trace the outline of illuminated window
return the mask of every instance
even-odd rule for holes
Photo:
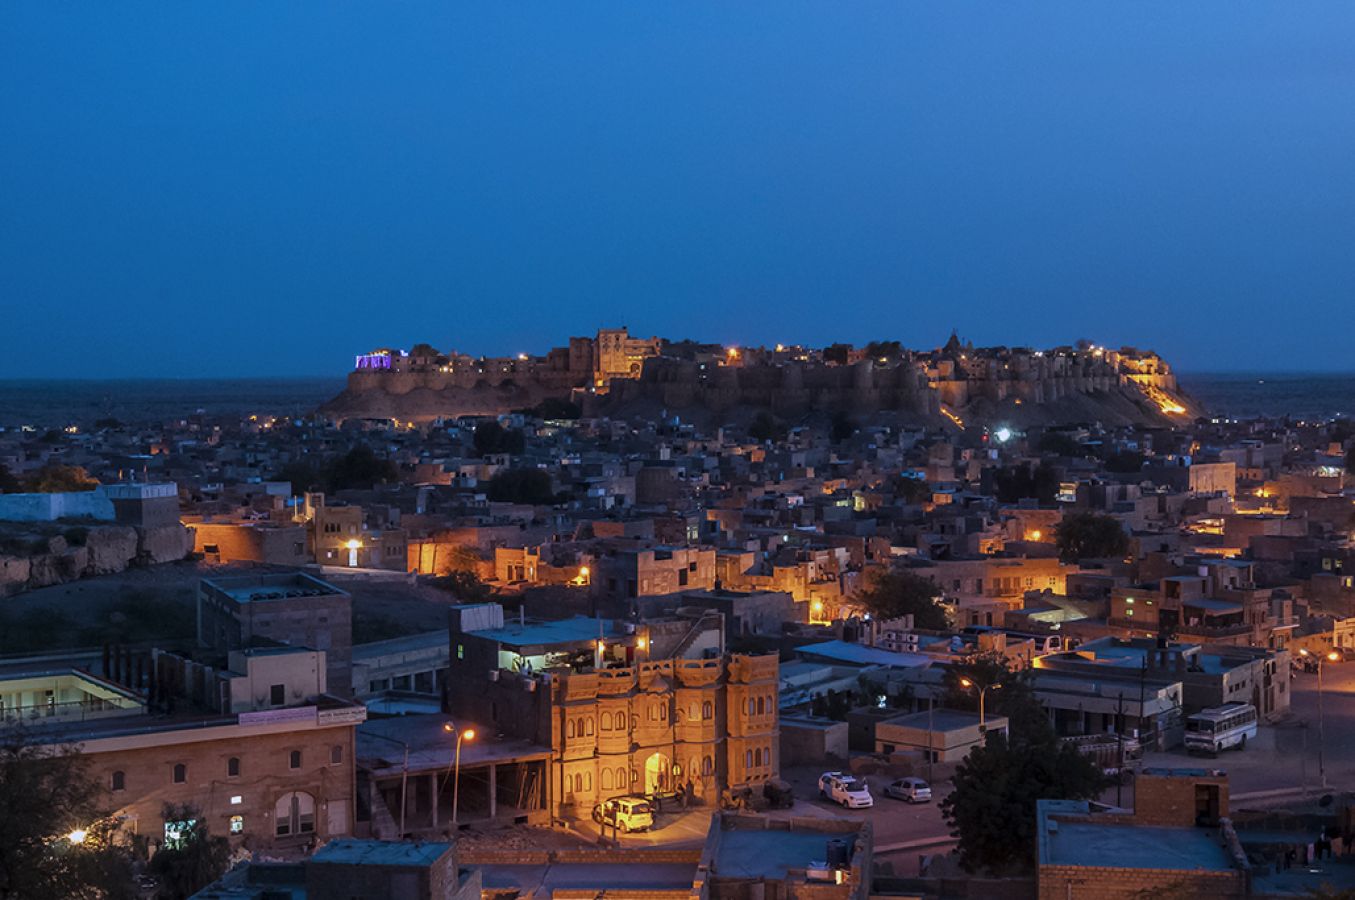
[[[1127,609],[1126,611],[1126,615],[1130,617],[1134,616],[1134,610],[1132,609]]]
[[[167,820],[164,824],[164,849],[183,849],[196,823],[195,818],[187,820]]]
[[[282,796],[275,806],[275,832],[277,836],[284,836],[313,833],[315,829],[315,805],[313,796],[304,792],[292,792]]]
[[[1132,597],[1126,597],[1125,602],[1130,605],[1135,604],[1135,599]]]
[[[230,805],[238,805],[242,804],[243,800],[242,795],[234,795],[230,797]]]
[[[243,822],[243,817],[238,815],[229,817],[229,834],[240,834],[244,831]]]

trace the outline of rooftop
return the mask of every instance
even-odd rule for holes
[[[577,616],[569,619],[540,622],[506,622],[502,627],[471,632],[477,636],[487,638],[511,647],[529,647],[586,643],[597,639],[621,636],[610,620]]]
[[[921,654],[891,651],[837,640],[805,645],[794,648],[796,652],[805,655],[857,665],[876,665],[899,668],[925,667],[935,660],[931,657]]]
[[[338,839],[324,845],[309,859],[314,863],[379,866],[431,866],[454,848],[454,844],[447,842],[408,842]]]
[[[1039,861],[1041,865],[1094,866],[1112,864],[1118,868],[1232,871],[1232,862],[1215,831],[1210,829],[1149,826],[1114,821],[1096,822],[1087,802],[1040,800],[1038,807]]]
[[[377,775],[399,774],[404,768],[404,745],[409,747],[408,772],[446,771],[455,761],[456,735],[445,730],[444,725],[455,720],[442,713],[410,715],[366,721],[356,731],[356,754],[360,765]],[[463,721],[456,723],[467,731],[474,730],[475,738],[462,740],[461,765],[465,767],[547,758],[551,752],[550,748],[522,740],[497,738],[492,723],[484,725]]]
[[[202,585],[241,604],[294,597],[336,595],[341,595],[345,593],[327,582],[301,571],[294,572],[232,576],[202,579]]]

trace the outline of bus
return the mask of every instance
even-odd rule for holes
[[[1013,642],[1029,640],[1034,643],[1037,656],[1061,652],[1066,646],[1062,637],[1058,635],[1027,633],[1012,629],[980,625],[970,625],[963,629],[963,634],[972,635],[1002,633],[1007,635]]]
[[[1185,744],[1187,752],[1205,752],[1216,754],[1221,750],[1231,748],[1244,749],[1248,740],[1256,738],[1258,717],[1256,708],[1249,703],[1231,702],[1218,707],[1203,710],[1188,717],[1186,721]]]

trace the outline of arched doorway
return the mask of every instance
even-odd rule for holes
[[[672,782],[672,763],[668,756],[660,752],[656,752],[647,759],[645,766],[645,794],[650,795],[662,791],[668,791]]]

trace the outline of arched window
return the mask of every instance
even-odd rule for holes
[[[708,755],[703,757],[701,770],[703,775],[708,776],[713,774],[713,760],[711,756]]]
[[[584,773],[584,789],[587,793],[593,791],[593,780],[591,772]]]
[[[227,765],[227,773],[228,777],[238,777],[240,774],[240,759],[237,757],[229,757]]]
[[[753,765],[753,754],[752,750],[747,750],[745,764],[746,768],[751,768]]]
[[[125,789],[125,773],[121,770],[112,772],[111,777],[111,783],[110,787],[112,791],[121,791]]]
[[[707,721],[713,717],[713,705],[709,700],[702,703],[702,718]]]
[[[576,773],[574,777],[574,787],[575,793],[582,793],[584,789],[583,784],[583,775],[580,773]]]
[[[613,770],[604,768],[601,774],[601,786],[604,791],[612,789],[614,785]]]
[[[664,704],[659,704],[659,717],[660,721],[667,722],[667,706]]]
[[[765,713],[765,707],[764,705],[765,701],[763,697],[759,696],[757,699],[757,714],[761,715]]]
[[[173,768],[173,783],[186,783],[186,765],[181,763],[179,764],[175,764]]]
[[[595,734],[595,725],[593,717],[587,717],[585,721],[587,731],[587,735],[592,736]]]
[[[575,721],[569,718],[566,722],[566,738],[575,738]]]
[[[615,727],[619,730],[626,730],[626,714],[623,712],[616,712],[615,719],[616,722]]]
[[[275,834],[280,837],[285,836],[315,833],[315,802],[313,796],[305,792],[291,792],[280,797],[275,806]]]
[[[298,750],[292,750],[289,755],[289,767],[292,769],[300,769],[302,765],[302,751]]]
[[[613,729],[614,718],[609,714],[603,711],[600,715],[600,721],[599,726],[602,731],[609,731]]]

